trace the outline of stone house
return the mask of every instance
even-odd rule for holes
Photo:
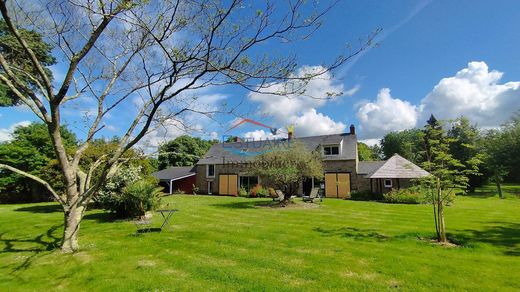
[[[325,196],[333,198],[349,198],[351,192],[360,191],[370,191],[378,193],[383,193],[395,188],[408,187],[411,179],[427,175],[429,174],[416,165],[400,156],[396,155],[386,161],[358,161],[357,137],[355,131],[355,127],[351,125],[350,132],[346,133],[324,135],[296,138],[290,136],[285,139],[257,141],[244,141],[214,144],[203,157],[201,157],[188,176],[182,171],[184,178],[162,177],[163,181],[182,183],[182,179],[195,177],[195,183],[199,193],[218,195],[237,195],[240,188],[248,190],[261,183],[261,178],[251,175],[248,171],[252,165],[255,156],[271,149],[278,144],[296,141],[303,144],[307,149],[319,151],[323,156],[324,175],[323,179],[306,178],[300,188],[300,194],[308,194],[312,188],[316,187],[322,189]],[[163,170],[163,174],[175,172]]]

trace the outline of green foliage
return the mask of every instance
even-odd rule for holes
[[[141,175],[141,167],[130,167],[119,170],[116,174],[110,178],[97,194],[94,198],[95,202],[102,208],[111,212],[115,213],[118,218],[128,218],[143,215],[145,211],[153,210],[159,202],[159,195],[162,189],[161,187],[157,187],[157,181],[152,178],[143,179]]]
[[[218,143],[216,140],[204,140],[200,138],[185,135],[177,137],[173,140],[159,146],[159,150],[160,154],[158,158],[158,169],[164,169],[173,166],[192,166],[197,162],[202,155],[204,155],[213,144]]]
[[[418,154],[421,148],[421,130],[417,129],[410,129],[402,131],[395,132],[391,132],[385,135],[381,141],[381,146],[383,154],[385,159],[389,159],[391,157],[396,153],[409,160],[417,164],[420,160]]]
[[[393,189],[389,192],[382,195],[383,197],[383,201],[388,203],[403,204],[418,204],[427,203],[428,199],[426,195],[417,187],[410,187],[412,188],[400,189]]]
[[[62,174],[56,161],[56,157],[49,134],[45,125],[38,123],[34,123],[24,127],[19,127],[14,130],[12,141],[0,144],[0,162],[14,167],[47,180],[56,191],[63,192],[64,188],[62,181]],[[0,201],[14,201],[47,200],[49,196],[41,186],[30,179],[11,172],[4,172],[0,177],[0,191],[3,195]],[[75,149],[77,142],[75,135],[64,126],[61,130],[61,135],[68,153],[72,153]],[[29,197],[28,194],[31,193],[40,193],[40,195]]]
[[[360,201],[378,201],[382,200],[382,195],[368,191],[352,191],[350,197],[351,200]]]
[[[8,63],[18,70],[12,70],[14,75],[29,88],[36,92],[40,92],[35,82],[23,72],[27,73],[36,79],[41,81],[42,79],[37,72],[29,57],[25,52],[23,48],[16,38],[9,30],[5,21],[2,19],[0,22],[0,51]],[[52,46],[44,42],[40,34],[34,31],[30,31],[22,28],[17,28],[22,37],[35,54],[37,59],[45,66],[49,66],[56,63],[55,58],[51,55],[52,51]],[[8,88],[6,84],[0,81],[0,106],[12,106],[20,103],[19,98]],[[47,76],[52,80],[52,74],[50,70],[45,68]],[[0,69],[0,73],[4,70]]]
[[[257,197],[261,198],[268,197],[269,195],[269,191],[268,189],[263,187],[259,184],[258,184],[250,190],[250,197]]]
[[[455,120],[447,134],[449,137],[453,138],[453,142],[448,146],[450,147],[449,151],[456,160],[463,162],[468,162],[472,165],[479,167],[482,162],[483,156],[478,147],[478,142],[480,138],[480,134],[476,126],[471,124],[467,118],[463,117],[460,117]],[[481,184],[480,173],[476,172],[473,174],[468,174],[468,186],[467,191],[474,191],[475,187]]]
[[[160,203],[160,197],[162,193],[163,188],[157,186],[157,181],[149,180],[140,180],[130,184],[123,191],[123,204],[125,211],[125,216],[130,217],[142,216],[146,212],[155,210],[159,207]]]
[[[238,196],[241,197],[248,197],[249,195],[246,189],[242,187],[241,187],[238,192]]]
[[[254,174],[260,176],[263,183],[267,186],[282,190],[285,195],[287,200],[292,196],[297,194],[299,186],[303,179],[312,177],[320,179],[323,177],[323,169],[322,160],[320,154],[316,152],[307,150],[304,146],[299,143],[291,143],[290,146],[280,146],[274,149],[270,152],[265,153],[256,157],[255,160],[258,166],[253,171]]]
[[[378,145],[370,146],[367,145],[361,142],[358,142],[358,157],[359,161],[372,161],[381,160],[381,149]]]

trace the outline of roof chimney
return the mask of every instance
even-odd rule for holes
[[[356,134],[355,127],[352,123],[350,126],[350,135],[355,135]]]
[[[288,132],[288,136],[287,139],[289,140],[293,139],[294,130],[294,126],[292,125],[291,125],[287,127]]]

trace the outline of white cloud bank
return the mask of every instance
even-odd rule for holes
[[[25,127],[30,125],[32,123],[29,121],[22,121],[13,124],[7,128],[0,128],[0,143],[11,141],[13,139],[12,134],[17,127]]]
[[[272,116],[276,124],[284,127],[293,124],[295,127],[295,135],[300,137],[305,136],[342,132],[347,128],[345,124],[317,111],[317,108],[324,106],[327,102],[335,100],[343,96],[350,96],[356,93],[360,89],[359,85],[345,91],[343,84],[339,82],[328,72],[327,72],[315,78],[314,78],[304,85],[304,92],[300,94],[290,94],[286,96],[273,95],[266,92],[282,92],[288,88],[297,88],[302,85],[296,81],[292,81],[285,83],[275,83],[269,84],[267,89],[260,93],[254,92],[249,93],[248,97],[251,101],[259,103],[259,108],[260,114],[265,115]],[[312,74],[324,70],[322,66],[302,66],[294,75],[298,77],[303,77],[308,74]],[[246,138],[262,139],[274,137],[271,133],[261,130],[257,130],[244,134]]]
[[[454,119],[463,115],[481,127],[496,127],[511,117],[514,112],[520,109],[520,81],[509,82],[500,84],[503,73],[495,70],[490,71],[486,62],[470,62],[467,67],[457,72],[454,76],[441,79],[431,92],[426,95],[417,106],[401,99],[392,97],[388,88],[381,89],[375,101],[365,102],[358,107],[357,116],[360,122],[361,134],[365,139],[379,138],[390,131],[401,130],[419,126],[426,121],[430,114],[434,114],[439,119]]]

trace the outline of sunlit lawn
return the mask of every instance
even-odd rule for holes
[[[483,195],[476,197],[459,197],[447,210],[446,219],[450,237],[462,246],[454,248],[439,246],[429,242],[433,229],[430,205],[394,205],[378,203],[327,199],[317,208],[272,209],[260,206],[267,199],[254,199],[202,196],[171,196],[163,200],[181,211],[173,215],[173,231],[154,232],[136,235],[136,227],[129,221],[114,222],[100,210],[88,211],[81,228],[81,251],[70,256],[52,249],[58,245],[62,230],[62,214],[57,204],[0,205],[0,291],[25,290],[115,290],[320,290],[361,289],[380,290],[397,288],[411,290],[441,289],[520,290],[520,200],[512,198],[503,200]],[[159,226],[159,216],[155,215],[155,225]]]

